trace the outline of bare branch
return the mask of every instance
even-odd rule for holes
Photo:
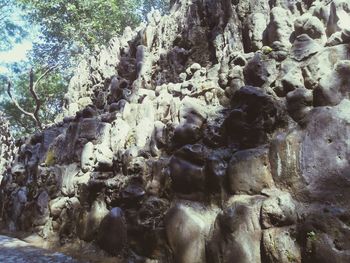
[[[36,92],[36,88],[40,81],[48,74],[56,68],[58,67],[58,64],[48,68],[34,83],[34,74],[33,69],[30,70],[29,79],[29,90],[31,94],[31,95],[35,101],[36,105],[34,113],[29,112],[24,109],[20,106],[18,102],[13,96],[11,92],[12,83],[9,79],[8,83],[8,87],[7,92],[12,101],[17,108],[24,114],[32,118],[35,122],[37,126],[41,131],[42,127],[42,124],[40,120],[39,113],[42,103],[38,96]]]
[[[32,118],[40,129],[41,129],[41,125],[40,121],[36,118],[34,114],[29,112],[25,110],[20,106],[18,102],[12,95],[11,90],[12,84],[10,80],[8,82],[8,87],[7,92],[10,98],[16,107],[24,114]]]
[[[39,82],[48,74],[56,68],[58,67],[58,64],[49,68],[37,79],[35,83],[33,83],[34,81],[34,76],[33,69],[30,70],[30,86],[29,86],[31,94],[34,99],[36,103],[36,107],[34,113],[35,118],[38,120],[39,120],[39,111],[42,104],[37,94],[36,93],[36,88]]]
[[[30,70],[29,77],[29,90],[31,94],[31,95],[35,101],[36,105],[34,112],[29,112],[24,109],[20,106],[18,102],[13,96],[11,92],[12,83],[9,79],[8,83],[8,87],[7,92],[10,98],[16,107],[24,114],[32,118],[35,122],[37,127],[41,130],[42,130],[42,124],[40,120],[39,113],[42,103],[38,96],[36,92],[36,88],[40,81],[52,71],[60,65],[58,64],[48,68],[34,83],[34,73],[33,69]]]
[[[29,82],[30,80],[29,86],[29,90],[32,96],[35,101],[36,105],[35,110],[33,114],[38,123],[40,123],[39,118],[39,111],[41,106],[41,102],[39,98],[36,93],[34,83],[34,73],[32,68],[30,71]],[[41,124],[40,125],[41,127]]]
[[[55,64],[57,65],[52,66],[45,71],[37,80],[34,84],[33,88],[34,88],[35,91],[36,87],[41,80],[43,78],[49,73],[55,69],[59,66],[59,64]]]

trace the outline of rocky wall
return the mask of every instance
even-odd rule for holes
[[[13,149],[14,146],[12,137],[9,131],[9,123],[4,114],[0,112],[0,181],[1,183],[2,175],[6,170],[8,166],[12,159]]]
[[[114,39],[88,60],[81,62],[69,86],[63,121],[18,143],[19,149],[10,171],[5,173],[1,188],[4,194],[2,204],[5,208],[3,218],[11,230],[33,231],[46,239],[56,235],[62,244],[81,240],[94,243],[112,255],[117,255],[126,262],[180,262],[184,263],[207,262],[350,262],[349,222],[350,152],[349,137],[350,117],[349,85],[350,59],[350,2],[345,0],[329,1],[274,1],[182,0],[175,2],[169,15],[161,17],[156,11],[148,15],[148,23],[133,31],[127,27],[122,37]]]

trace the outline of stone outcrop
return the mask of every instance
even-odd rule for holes
[[[13,140],[10,133],[9,128],[9,124],[5,116],[0,112],[0,181],[1,183],[2,176],[7,169],[12,159],[12,156],[14,148]]]
[[[350,54],[349,41],[350,2],[345,0],[325,1],[178,0],[174,2],[169,14],[162,17],[156,10],[148,15],[148,22],[133,30],[127,28],[122,36],[113,39],[89,58],[81,62],[69,86],[62,121],[33,136],[18,141],[16,155],[1,184],[3,219],[9,229],[35,232],[45,238],[59,237],[61,244],[82,240],[94,243],[109,253],[131,262],[178,262],[182,263],[205,262],[350,262],[349,221],[350,152],[349,137],[350,110],[349,91]]]

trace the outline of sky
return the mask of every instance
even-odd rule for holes
[[[3,63],[11,63],[18,62],[24,60],[26,60],[26,53],[32,49],[32,40],[30,39],[26,39],[28,40],[25,40],[21,43],[15,45],[11,50],[4,52],[0,52],[0,62]],[[7,73],[7,68],[3,66],[0,65],[0,73]]]
[[[0,52],[0,61],[4,62],[5,63],[10,63],[26,59],[26,53],[31,50],[32,46],[32,44],[31,40],[26,40],[21,43],[16,45],[9,51],[4,52]]]
[[[0,74],[6,74],[10,71],[6,68],[6,64],[10,64],[15,62],[26,61],[28,60],[26,54],[31,50],[33,45],[32,41],[38,40],[39,32],[40,32],[38,26],[34,26],[34,25],[26,21],[24,15],[25,15],[24,11],[19,8],[12,6],[12,14],[8,15],[10,19],[18,25],[28,29],[29,33],[26,38],[22,40],[22,42],[14,45],[11,50],[0,52]]]

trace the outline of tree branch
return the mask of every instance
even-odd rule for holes
[[[33,89],[34,87],[34,91],[37,85],[41,80],[43,78],[49,73],[55,69],[60,65],[58,64],[55,65],[50,67],[37,79],[37,80],[34,84]]]
[[[37,119],[36,118],[34,114],[29,112],[25,110],[21,107],[16,99],[12,96],[11,89],[12,85],[11,81],[8,81],[8,85],[7,92],[10,98],[16,107],[24,114],[32,118],[40,129],[41,129],[41,124],[39,120]]]
[[[34,113],[35,118],[38,120],[39,120],[39,111],[42,104],[39,98],[36,93],[36,88],[39,82],[48,74],[56,68],[58,67],[58,64],[55,65],[47,69],[37,80],[33,85],[34,80],[34,76],[33,69],[31,69],[30,74],[30,91],[36,103],[36,107]]]
[[[42,103],[38,96],[36,92],[36,88],[40,81],[48,74],[56,68],[58,67],[58,64],[48,68],[34,83],[34,73],[33,69],[30,70],[29,79],[29,90],[31,94],[31,95],[35,101],[36,106],[34,112],[29,112],[25,110],[20,106],[18,102],[13,96],[11,92],[12,83],[9,79],[8,83],[8,87],[7,92],[12,101],[17,108],[24,114],[32,118],[35,122],[37,126],[41,131],[42,127],[42,124],[40,120],[39,113]]]
[[[32,96],[35,101],[36,105],[35,110],[33,114],[38,124],[39,122],[40,124],[39,118],[39,111],[41,106],[41,102],[37,94],[36,94],[34,82],[34,73],[32,68],[30,71],[29,81],[30,80],[29,86],[29,90]],[[41,124],[39,126],[40,128]]]

